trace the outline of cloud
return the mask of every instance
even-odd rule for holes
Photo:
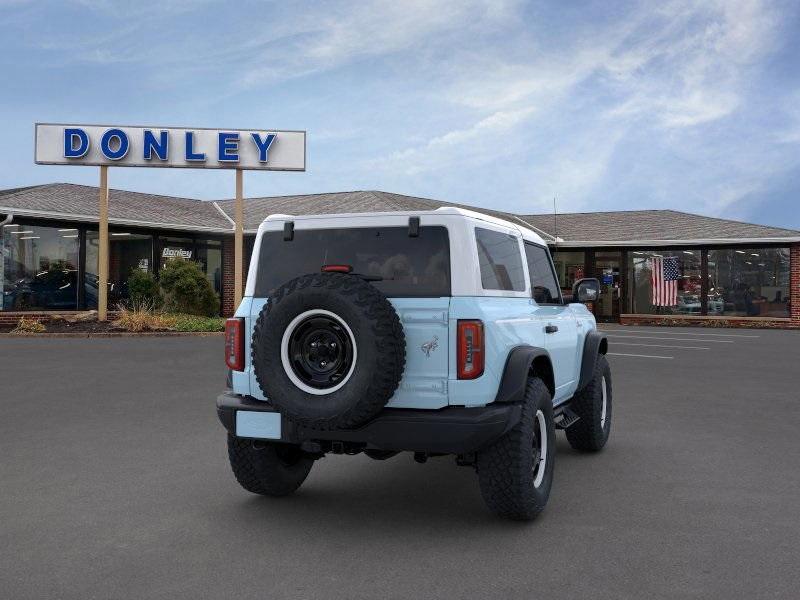
[[[433,3],[426,0],[405,0],[401,2],[382,0],[366,0],[359,3],[357,9],[347,2],[306,12],[301,18],[295,20],[293,31],[285,34],[280,41],[282,48],[271,39],[258,45],[268,51],[268,58],[246,69],[239,80],[243,86],[251,87],[329,70],[366,57],[385,56],[409,51],[415,54],[421,45],[429,46],[440,35],[445,42],[454,33],[458,42],[463,40],[465,33],[478,27],[490,27],[509,22],[518,3],[512,0],[443,0]]]
[[[702,167],[727,180],[724,186],[708,187],[717,200],[702,205],[716,213],[757,189],[756,179],[773,170],[757,155],[733,172],[724,166],[739,161],[719,155],[731,149],[717,146],[725,136],[715,131],[707,141],[695,133],[750,109],[751,79],[769,54],[775,50],[780,11],[773,5],[758,0],[736,2],[670,2],[653,11],[652,5],[643,5],[617,21],[602,21],[576,28],[576,35],[551,46],[536,37],[538,30],[514,34],[522,37],[509,41],[525,58],[508,61],[509,47],[501,45],[482,54],[467,52],[450,60],[451,77],[443,97],[452,107],[463,106],[473,122],[433,136],[409,149],[373,162],[406,175],[477,164],[484,160],[505,161],[509,152],[518,154],[519,176],[514,182],[524,203],[558,195],[574,210],[612,201],[602,190],[615,187],[608,169],[620,167],[614,157],[629,154],[634,145],[640,149],[634,160],[651,161],[654,149],[688,159],[723,160],[719,168]],[[491,130],[493,143],[480,153],[471,142]],[[659,141],[647,149],[644,132],[649,132]],[[507,151],[491,152],[506,145]],[[624,171],[619,179],[630,180]]]
[[[498,137],[518,126],[530,117],[534,111],[533,107],[510,111],[499,111],[481,120],[468,128],[453,130],[433,138],[421,145],[393,153],[388,158],[372,163],[376,166],[391,165],[391,169],[398,169],[409,175],[440,169],[457,160],[461,168],[488,159],[496,159],[502,151],[498,146],[502,146],[503,142],[498,143]]]

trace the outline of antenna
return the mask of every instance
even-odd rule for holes
[[[557,243],[558,238],[557,225],[557,209],[556,198],[554,195],[553,202],[553,207],[554,213],[553,211],[554,231],[553,236],[556,241],[556,245]]]

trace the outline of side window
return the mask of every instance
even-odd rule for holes
[[[529,243],[525,243],[525,249],[531,283],[532,293],[534,300],[539,304],[552,304],[561,302],[560,290],[553,270],[548,252],[545,248]]]
[[[518,238],[512,235],[484,228],[476,228],[475,232],[481,276],[482,288],[488,290],[525,291],[525,283],[523,265],[519,247]]]

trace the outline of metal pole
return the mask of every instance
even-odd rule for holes
[[[109,199],[107,166],[100,166],[99,216],[99,241],[98,264],[98,300],[97,304],[98,314],[98,321],[106,321],[108,316],[107,311],[109,258],[109,247],[108,214]]]
[[[243,171],[240,169],[236,169],[236,186],[235,209],[235,253],[234,257],[235,267],[234,286],[235,284],[234,303],[234,311],[238,308],[241,302],[243,294],[243,225],[244,221],[243,200]]]

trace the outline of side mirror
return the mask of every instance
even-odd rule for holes
[[[573,302],[587,303],[588,302],[595,302],[599,298],[600,288],[600,283],[598,279],[594,278],[585,278],[579,280],[574,283],[572,291],[572,298]]]

